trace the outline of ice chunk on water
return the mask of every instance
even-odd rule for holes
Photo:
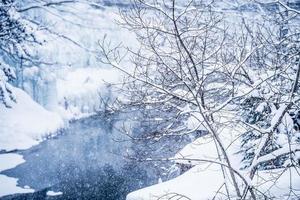
[[[49,196],[58,196],[64,194],[61,192],[47,191],[46,195],[47,194]]]

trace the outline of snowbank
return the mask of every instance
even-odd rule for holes
[[[217,191],[219,191],[218,199],[227,198],[222,194],[225,194],[225,190],[222,186],[224,182],[220,166],[214,164],[204,167],[206,165],[197,165],[182,175],[172,180],[148,187],[128,194],[127,200],[155,200],[160,199],[165,200],[173,198],[178,199],[182,197],[181,199],[202,200],[213,199]],[[254,177],[254,184],[258,190],[267,195],[272,195],[277,199],[288,199],[290,195],[290,187],[297,191],[300,189],[300,177],[295,169],[291,169],[286,171],[278,170],[259,172],[256,177]],[[272,181],[267,182],[264,180],[276,180],[276,184]]]
[[[129,194],[128,193],[127,200],[155,200],[160,199],[165,200],[173,198],[178,199],[181,197],[185,200],[189,198],[195,200],[208,199],[213,199],[216,191],[222,186],[223,182],[222,174],[217,172],[221,170],[219,166],[215,165],[205,166],[198,165],[193,168],[182,175],[169,181],[165,182],[142,189]],[[187,196],[188,198],[183,198]]]
[[[211,136],[207,135],[197,139],[193,142],[187,145],[180,151],[174,156],[176,163],[192,165],[195,166],[183,174],[171,180],[136,191],[131,193],[127,196],[127,200],[152,200],[160,198],[161,199],[169,199],[172,197],[175,199],[182,197],[182,199],[204,200],[209,199],[213,199],[216,193],[224,183],[224,179],[222,174],[220,165],[204,162],[195,161],[198,159],[212,160],[212,161],[216,160],[218,156],[214,141]],[[220,192],[225,192],[224,189],[226,188],[221,188]]]
[[[12,108],[6,108],[4,105],[0,104],[0,150],[4,150],[8,151],[18,149],[26,149],[32,146],[37,144],[39,140],[41,140],[43,136],[56,132],[58,129],[63,127],[64,123],[61,117],[57,114],[48,111],[31,99],[29,95],[20,89],[16,88],[13,88],[13,91],[16,96],[17,101]]]

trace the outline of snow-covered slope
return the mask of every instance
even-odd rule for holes
[[[46,110],[32,99],[29,95],[20,89],[16,88],[13,88],[13,91],[16,96],[17,101],[12,108],[7,108],[2,104],[0,104],[0,150],[4,150],[8,151],[16,149],[25,149],[30,147],[38,143],[38,140],[41,140],[43,136],[56,132],[59,128],[63,127],[64,123],[62,119],[58,114],[50,112]]]
[[[173,198],[175,199],[194,200],[202,200],[213,199],[216,195],[221,198],[219,199],[226,198],[224,195],[225,191],[222,187],[223,183],[224,183],[221,171],[221,167],[215,164],[208,166],[197,165],[182,175],[172,180],[148,187],[131,193],[127,196],[127,200],[155,200],[160,199],[165,200]],[[288,171],[282,170],[259,172],[254,179],[254,183],[260,191],[268,195],[270,194],[279,199],[288,199],[291,184],[292,188],[299,191],[300,187],[300,178],[294,168]],[[276,179],[276,183],[270,181],[265,183],[265,180],[271,180]]]

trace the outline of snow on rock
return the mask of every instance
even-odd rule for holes
[[[38,141],[42,139],[43,136],[56,132],[58,129],[63,127],[64,123],[62,119],[58,114],[50,112],[46,110],[36,102],[32,100],[30,96],[22,90],[17,88],[13,88],[13,91],[16,96],[17,101],[12,108],[6,108],[4,105],[0,104],[0,150],[4,150],[8,151],[16,149],[25,149],[29,148],[34,145],[38,144]]]
[[[21,193],[29,193],[34,192],[34,190],[29,188],[22,188],[17,186],[17,183],[18,179],[16,178],[6,177],[8,176],[2,175],[0,173],[0,197],[12,194]]]
[[[255,111],[258,112],[263,112],[266,108],[268,106],[266,102],[263,102],[259,104]]]
[[[47,191],[46,195],[47,194],[49,196],[58,196],[64,194],[61,192]]]

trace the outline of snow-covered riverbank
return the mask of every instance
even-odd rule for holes
[[[29,188],[30,187],[22,188],[17,186],[17,182],[18,180],[19,179],[6,176],[7,175],[0,174],[0,186],[1,184],[0,191],[0,197],[3,196],[16,193],[23,193],[34,192],[34,190]],[[1,162],[0,169],[0,173],[5,170],[13,168],[25,162],[25,161],[21,155],[13,153],[10,153],[6,154],[0,154],[0,164]]]
[[[41,140],[43,136],[53,133],[64,126],[63,120],[58,114],[48,111],[34,101],[32,99],[29,95],[20,89],[14,87],[13,91],[16,96],[16,101],[12,108],[5,108],[3,104],[0,104],[0,130],[1,134],[0,141],[0,151],[10,151],[18,149],[26,149],[32,146],[37,144],[39,140]]]
[[[16,101],[12,108],[5,108],[3,104],[0,104],[0,131],[1,135],[0,140],[0,150],[5,152],[10,151],[27,149],[39,143],[45,135],[51,134],[64,127],[64,121],[58,114],[48,111],[34,101],[32,99],[29,95],[20,89],[13,87],[13,91],[16,96]],[[18,179],[10,177],[0,174],[0,196],[16,193],[21,193],[32,192],[35,190],[28,188],[22,188],[17,186]],[[25,161],[21,155],[13,153],[7,153],[3,154],[0,154],[0,172],[9,169],[13,168],[20,164],[24,163]]]
[[[12,108],[7,108],[2,104],[0,104],[0,152],[8,152],[16,150],[23,150],[28,149],[44,140],[44,138],[50,135],[55,135],[61,129],[66,127],[70,120],[78,119],[89,116],[104,108],[105,104],[112,96],[111,92],[107,86],[108,82],[115,82],[119,78],[113,75],[114,71],[107,69],[86,68],[84,69],[77,69],[63,73],[62,78],[58,80],[56,85],[58,93],[58,103],[52,111],[47,110],[35,101],[24,91],[18,88],[13,88],[13,92],[17,98]],[[32,192],[32,189],[18,187],[16,178],[9,177],[4,175],[0,175],[0,196],[16,193]],[[13,168],[19,164],[25,162],[21,155],[8,153],[6,154],[0,154],[0,172],[7,169]],[[12,165],[9,163],[15,163]]]

